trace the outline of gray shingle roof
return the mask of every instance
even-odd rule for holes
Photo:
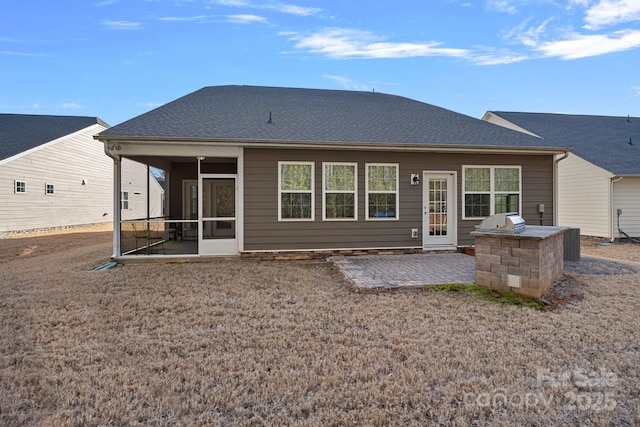
[[[8,158],[56,139],[80,130],[95,124],[101,124],[106,127],[109,126],[97,117],[69,116],[34,115],[11,114],[0,114],[0,160]]]
[[[543,138],[550,143],[556,146],[572,147],[574,154],[617,175],[633,175],[640,174],[640,117],[630,117],[578,115],[490,111],[494,114],[506,120]],[[629,144],[630,139],[633,145]]]
[[[405,144],[466,147],[471,146],[504,147],[545,147],[544,140],[514,131],[445,109],[399,96],[367,92],[245,86],[217,86],[206,87],[100,133],[100,139],[130,138],[153,139],[198,139],[205,140],[228,139],[246,141],[308,142],[331,143]]]

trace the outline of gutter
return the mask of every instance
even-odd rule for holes
[[[230,146],[248,148],[312,149],[359,150],[393,151],[402,150],[421,152],[472,153],[483,152],[505,154],[558,154],[570,152],[567,148],[512,146],[498,146],[480,145],[474,146],[438,144],[404,143],[391,144],[380,142],[319,141],[296,141],[260,140],[251,140],[232,138],[210,139],[171,137],[129,137],[113,136],[95,136],[94,138],[106,144],[110,142],[111,149],[118,149],[119,143],[128,144],[188,144],[194,146]]]
[[[569,156],[570,151],[565,150],[563,156],[554,160],[553,177],[553,225],[557,225],[558,221],[558,200],[559,199],[558,192],[558,168],[559,162],[565,159]]]

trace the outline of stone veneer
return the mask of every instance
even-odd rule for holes
[[[550,285],[563,274],[563,234],[567,227],[526,226],[524,231],[520,233],[507,233],[492,231],[476,231],[471,233],[475,238],[475,284],[501,290],[510,290],[516,293],[536,298],[540,298]]]

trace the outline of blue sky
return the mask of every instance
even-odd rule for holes
[[[336,0],[300,1],[220,0],[5,0],[0,15],[0,113],[98,116],[113,126],[204,86],[235,84],[375,91],[405,96],[479,118],[488,110],[634,116],[640,116],[640,0],[470,0],[372,1]]]

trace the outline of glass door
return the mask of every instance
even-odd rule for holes
[[[423,247],[446,246],[455,246],[457,241],[455,227],[455,209],[454,174],[450,173],[431,173],[425,172],[423,181],[424,185],[423,190]]]

